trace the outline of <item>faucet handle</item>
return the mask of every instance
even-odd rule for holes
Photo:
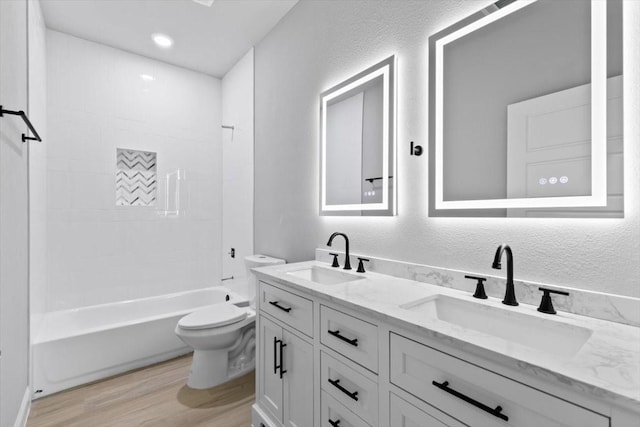
[[[556,311],[553,306],[551,295],[551,293],[568,296],[569,294],[568,292],[555,290],[543,287],[539,287],[539,290],[543,292],[543,296],[542,297],[541,302],[537,310],[540,312],[548,314],[556,314]]]
[[[359,273],[364,273],[365,271],[364,267],[363,262],[369,262],[370,260],[365,258],[359,257],[358,258],[359,262],[358,267],[356,271]]]
[[[334,253],[328,253],[334,257],[332,263],[331,267],[339,267],[338,256],[340,254]]]
[[[477,280],[476,289],[473,295],[474,298],[482,299],[486,299],[488,298],[485,292],[484,285],[484,283],[487,279],[483,277],[472,276],[470,275],[465,275],[465,278],[470,279]]]

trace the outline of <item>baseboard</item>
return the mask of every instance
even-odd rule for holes
[[[14,427],[25,427],[26,425],[31,405],[31,391],[30,387],[26,387],[24,395],[14,424]]]

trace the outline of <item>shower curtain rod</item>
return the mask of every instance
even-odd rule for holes
[[[26,124],[35,137],[30,137],[22,133],[22,142],[26,142],[28,140],[32,140],[41,142],[42,140],[37,132],[31,123],[25,112],[21,110],[19,111],[15,111],[5,110],[0,104],[0,117],[3,117],[4,114],[15,115],[21,116],[23,120]]]

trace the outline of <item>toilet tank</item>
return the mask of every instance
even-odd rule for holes
[[[245,264],[247,271],[247,285],[248,295],[247,295],[252,307],[255,307],[255,301],[257,290],[257,280],[255,274],[251,270],[252,268],[268,266],[268,265],[285,264],[285,260],[260,254],[256,254],[245,257]]]

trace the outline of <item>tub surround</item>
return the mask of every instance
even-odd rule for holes
[[[46,210],[38,213],[44,215],[47,229],[47,281],[39,298],[44,300],[43,313],[149,297],[203,288],[219,283],[221,276],[221,229],[222,211],[218,209],[222,188],[221,83],[218,79],[59,32],[47,29],[47,114],[48,134],[46,146],[47,191]],[[152,206],[117,206],[116,201],[116,149],[122,149],[156,153],[157,198]],[[173,203],[180,193],[181,206]],[[151,75],[155,80],[146,80],[140,75]],[[189,194],[187,208],[184,195]]]
[[[490,278],[487,288],[488,300],[482,300],[480,304],[496,305],[508,311],[524,313],[542,319],[590,329],[593,333],[574,356],[557,356],[434,319],[399,307],[409,302],[439,294],[478,302],[471,297],[476,282],[463,279],[465,273],[371,258],[370,270],[383,270],[386,274],[376,272],[356,273],[363,279],[334,285],[321,285],[287,273],[315,266],[330,268],[331,256],[324,249],[317,249],[318,260],[254,269],[259,278],[336,303],[363,314],[400,327],[417,335],[443,343],[455,350],[481,358],[490,365],[512,370],[518,374],[545,384],[560,385],[589,398],[640,412],[640,327],[568,313],[561,297],[553,299],[558,315],[550,315],[536,312],[542,292],[521,292],[525,286],[516,280],[516,292],[521,303],[519,307],[508,307],[499,303],[504,293],[504,279]],[[578,306],[584,313],[592,309],[581,307],[580,302],[586,300],[586,296],[575,299],[570,307]],[[600,310],[597,314],[607,314],[608,310]],[[528,283],[527,287],[538,286]]]

